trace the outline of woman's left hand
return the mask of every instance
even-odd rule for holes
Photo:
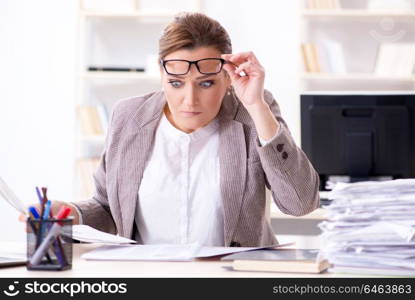
[[[256,57],[252,52],[243,52],[236,54],[224,54],[220,57],[232,63],[224,64],[223,68],[227,71],[231,79],[236,95],[244,105],[254,122],[258,134],[262,139],[268,141],[278,133],[279,124],[266,102],[264,98],[264,85],[265,73],[264,69]],[[240,75],[241,71],[245,73],[245,77]]]
[[[253,52],[240,52],[242,53],[230,54],[225,54],[221,55],[222,58],[231,63],[226,63],[223,67],[229,75],[237,97],[238,97],[248,110],[251,106],[257,106],[254,104],[264,104],[264,85],[265,73],[264,69],[256,57]],[[245,73],[244,76],[239,75],[241,72]]]

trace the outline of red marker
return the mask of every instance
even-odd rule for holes
[[[67,206],[62,206],[59,211],[56,217],[56,219],[64,219],[68,217],[71,211],[71,208]]]

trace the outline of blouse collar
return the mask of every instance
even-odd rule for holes
[[[173,126],[167,118],[163,111],[160,123],[160,129],[167,134],[167,136],[173,139],[187,138],[191,141],[194,141],[207,138],[213,134],[218,130],[219,126],[219,121],[216,117],[206,125],[190,133],[186,133],[180,130]]]

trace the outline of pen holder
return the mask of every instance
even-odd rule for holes
[[[47,219],[41,220],[27,219],[27,270],[66,270],[72,268],[72,229],[73,217],[63,219]]]

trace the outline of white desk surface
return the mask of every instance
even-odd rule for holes
[[[329,273],[313,274],[291,273],[259,272],[251,272],[229,271],[221,267],[226,266],[231,266],[231,262],[220,261],[218,258],[200,259],[190,262],[167,262],[145,261],[130,261],[126,262],[116,261],[88,261],[80,258],[80,255],[95,248],[101,246],[97,244],[74,244],[73,266],[71,270],[61,271],[28,271],[25,266],[4,268],[0,268],[0,277],[87,277],[167,277],[276,277],[360,277],[356,276]]]
[[[322,221],[326,220],[325,214],[326,212],[327,211],[323,208],[318,208],[312,212],[306,215],[298,217],[296,216],[287,215],[283,213],[274,206],[272,207],[271,208],[271,219],[281,219],[302,220],[311,220]]]

